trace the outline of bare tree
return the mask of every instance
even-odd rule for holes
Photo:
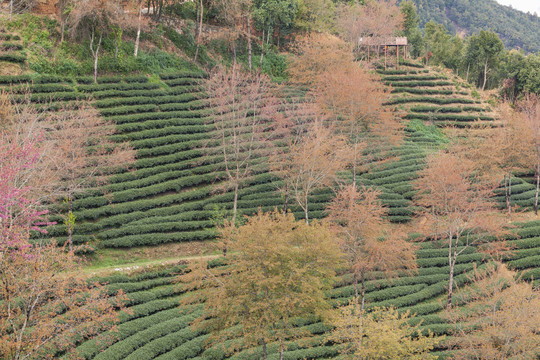
[[[118,0],[109,1],[109,0],[81,0],[74,3],[68,17],[70,33],[73,37],[81,36],[82,37],[88,37],[89,41],[89,46],[94,62],[94,81],[97,83],[98,63],[103,37],[108,35],[121,23],[124,12]]]
[[[66,224],[68,235],[69,249],[73,249],[72,235],[74,226],[74,219],[72,211],[72,206],[75,195],[87,189],[101,185],[107,181],[107,173],[118,169],[127,168],[134,160],[135,152],[128,143],[115,143],[108,137],[116,132],[113,124],[103,120],[95,109],[84,106],[75,109],[69,108],[56,112],[47,119],[51,132],[49,141],[53,143],[53,147],[55,163],[50,166],[55,167],[61,175],[58,182],[55,186],[58,193],[65,197],[67,205]]]
[[[244,73],[233,67],[232,69],[218,68],[209,80],[204,83],[211,111],[211,124],[214,128],[214,138],[206,145],[210,155],[218,154],[222,156],[225,168],[226,180],[225,187],[233,189],[233,201],[232,222],[235,223],[237,214],[238,192],[246,178],[250,176],[254,167],[254,160],[261,156],[270,155],[272,144],[270,140],[273,133],[271,129],[274,125],[274,121],[277,115],[277,99],[271,93],[271,86],[269,80],[263,75],[255,75]]]
[[[459,151],[452,150],[448,152],[441,152],[428,156],[426,168],[420,174],[420,178],[416,181],[415,186],[418,191],[416,198],[418,203],[422,208],[421,215],[425,217],[425,224],[430,234],[437,233],[430,238],[437,242],[439,234],[448,247],[448,259],[449,273],[447,307],[451,308],[454,285],[454,270],[458,259],[470,246],[484,246],[484,250],[494,256],[507,250],[503,237],[508,232],[497,213],[493,203],[490,199],[496,186],[496,182],[481,178],[475,170],[474,163],[463,156]]]
[[[305,216],[305,220],[309,225],[309,198],[314,190],[335,184],[337,173],[345,169],[346,164],[350,162],[350,149],[347,145],[346,139],[342,136],[334,134],[334,130],[323,125],[321,119],[312,125],[305,136],[296,144],[291,147],[290,155],[286,161],[290,161],[289,172],[286,176],[290,177],[292,192],[299,206],[303,209]]]
[[[538,214],[538,209],[540,185],[540,100],[537,94],[526,94],[523,100],[518,104],[518,108],[524,114],[529,137],[532,137],[531,148],[532,146],[534,154],[533,156],[534,160],[535,176],[534,178],[536,187],[534,209],[536,214]]]

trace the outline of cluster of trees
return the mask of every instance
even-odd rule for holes
[[[465,37],[458,34],[453,36],[444,25],[432,20],[426,23],[423,36],[419,26],[421,20],[417,13],[416,8],[412,0],[401,2],[400,7],[406,19],[404,33],[409,39],[411,46],[411,56],[416,57],[421,57],[425,63],[432,65],[442,65],[452,70],[467,81],[482,89],[502,88],[502,94],[511,101],[529,92],[536,93],[540,92],[540,80],[535,70],[540,64],[540,57],[535,54],[526,54],[522,51],[505,49],[503,42],[495,32],[481,30]]]
[[[421,19],[422,28],[431,20],[444,25],[452,34],[463,32],[470,34],[478,33],[480,30],[491,29],[497,33],[503,40],[506,46],[510,48],[522,49],[527,52],[536,53],[540,51],[539,42],[539,19],[537,14],[524,13],[493,1],[485,0],[456,0],[451,2],[442,0],[413,0]]]
[[[96,112],[82,105],[64,109],[49,116],[39,112],[29,103],[15,103],[9,95],[2,93],[0,97],[1,121],[0,140],[0,265],[0,357],[9,359],[46,358],[58,351],[71,352],[75,343],[111,328],[117,321],[118,310],[122,309],[126,299],[121,292],[110,297],[105,287],[98,283],[89,282],[78,271],[79,265],[71,239],[62,246],[43,236],[31,236],[41,233],[46,234],[50,204],[64,196],[69,205],[76,193],[101,183],[108,172],[127,165],[133,158],[133,151],[124,144],[115,144],[106,140],[112,126],[100,120]],[[64,215],[67,232],[71,234],[75,221],[69,207]]]
[[[282,359],[287,341],[308,335],[294,323],[298,317],[313,316],[328,322],[334,327],[328,339],[344,344],[343,355],[353,358],[406,358],[414,355],[420,358],[430,358],[429,353],[442,339],[420,331],[418,326],[409,325],[410,314],[399,313],[393,308],[371,309],[366,307],[366,282],[382,274],[390,281],[398,275],[416,270],[415,245],[385,219],[386,209],[382,206],[377,189],[360,185],[357,173],[368,171],[370,162],[389,159],[392,146],[399,143],[401,126],[395,113],[389,112],[383,105],[390,95],[362,64],[354,61],[354,46],[336,37],[319,34],[300,39],[295,44],[296,55],[290,65],[291,81],[311,87],[304,102],[279,103],[274,95],[278,90],[261,73],[243,72],[237,65],[230,70],[217,69],[206,87],[214,102],[212,118],[220,153],[225,158],[227,187],[237,200],[238,190],[261,164],[254,161],[255,155],[270,158],[269,165],[274,174],[282,179],[283,209],[248,217],[240,225],[235,204],[229,220],[218,225],[219,245],[225,256],[225,266],[217,267],[203,260],[194,263],[179,280],[186,289],[197,290],[184,300],[188,303],[205,301],[207,313],[196,322],[196,326],[211,332],[213,340],[220,342],[240,337],[242,341],[226,341],[231,352],[258,345],[257,355],[267,359],[268,345],[276,346]],[[461,256],[474,246],[496,261],[509,251],[504,239],[509,231],[492,201],[498,182],[493,169],[502,169],[494,156],[480,161],[473,157],[487,151],[470,151],[471,144],[439,151],[427,157],[427,165],[414,185],[417,192],[415,202],[418,206],[426,239],[448,247],[448,287],[446,303],[449,318],[461,317],[460,323],[479,321],[454,311],[454,269]],[[489,348],[489,354],[520,355],[532,351],[525,337],[534,333],[534,325],[529,322],[525,329],[511,329],[512,346],[500,347],[497,339],[469,345]],[[331,312],[324,292],[330,289],[337,272],[349,272],[354,289],[354,297],[349,305]],[[337,194],[327,209],[328,217],[322,222],[309,218],[309,201],[315,190],[329,187]],[[456,344],[457,349],[467,349],[466,334],[481,337],[493,330],[492,326],[459,328],[464,340]],[[305,219],[297,221],[287,210],[291,198],[304,211]],[[539,297],[529,284],[515,283],[528,290],[522,292],[525,302]],[[507,139],[510,127],[502,127],[496,136]],[[473,301],[493,301],[493,295],[487,293]],[[485,138],[482,147],[494,143]],[[528,116],[537,116],[533,109]]]

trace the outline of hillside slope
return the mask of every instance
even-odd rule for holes
[[[413,0],[417,7],[422,27],[431,20],[445,25],[449,31],[469,34],[478,32],[482,30],[492,30],[498,34],[508,48],[521,48],[526,52],[537,53],[540,49],[540,18],[531,14],[526,14],[522,12],[500,4],[493,0]]]
[[[212,240],[215,236],[212,220],[216,208],[231,209],[233,193],[218,191],[225,167],[218,154],[208,155],[213,150],[205,145],[213,130],[209,117],[209,112],[200,83],[205,81],[203,71],[185,70],[175,73],[161,74],[158,81],[150,81],[147,76],[103,77],[98,79],[98,84],[86,84],[88,79],[82,78],[72,81],[59,77],[1,77],[0,86],[31,81],[32,98],[36,103],[53,101],[57,105],[75,99],[89,99],[105,118],[115,123],[118,131],[116,139],[130,142],[137,151],[137,158],[132,170],[112,176],[105,188],[82,194],[74,201],[73,208],[77,217],[74,242],[80,244],[99,240],[98,245],[104,248],[126,248],[184,242]],[[381,163],[373,163],[368,172],[360,175],[359,181],[365,185],[378,187],[382,191],[381,199],[388,209],[388,218],[395,223],[408,222],[413,214],[412,199],[414,193],[411,183],[423,167],[426,154],[445,144],[444,136],[436,129],[442,127],[469,127],[481,122],[493,124],[495,120],[486,105],[471,96],[471,90],[462,87],[459,81],[412,63],[408,63],[399,70],[381,71],[382,81],[393,87],[391,101],[386,105],[403,112],[406,129],[403,143],[394,150],[395,159]],[[261,208],[266,211],[283,205],[283,199],[277,190],[281,180],[269,173],[263,157],[239,193],[239,209],[241,214],[250,214]],[[333,189],[327,188],[314,194],[310,201],[310,218],[322,218],[328,202],[333,196]],[[306,91],[289,87],[279,95],[290,101],[301,102]],[[58,225],[49,230],[49,235],[61,241],[67,238],[62,219],[58,218]],[[303,214],[298,207],[292,206],[292,210],[299,219]]]

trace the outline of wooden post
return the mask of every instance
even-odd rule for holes
[[[385,72],[387,69],[387,50],[388,48],[385,44],[384,48],[385,52]]]

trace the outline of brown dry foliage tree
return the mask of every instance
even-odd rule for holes
[[[27,196],[39,206],[52,202],[59,194],[55,189],[54,184],[58,182],[60,175],[55,165],[55,149],[52,143],[45,140],[49,135],[45,112],[39,111],[30,101],[28,96],[17,102],[14,100],[13,95],[4,92],[0,92],[0,128],[4,130],[7,137],[5,143],[11,142],[21,145],[30,140],[41,139],[36,145],[39,149],[39,156],[35,165],[18,172],[15,186],[20,189],[25,187],[29,190]]]
[[[267,359],[268,352],[267,345],[277,341],[277,349],[282,360],[287,340],[309,335],[301,327],[293,326],[294,320],[301,316],[324,316],[330,308],[326,298],[326,292],[331,288],[340,259],[339,249],[331,232],[322,223],[314,222],[310,227],[302,221],[296,221],[291,213],[285,214],[277,211],[270,213],[260,213],[248,218],[245,225],[238,228],[230,243],[231,253],[228,267],[209,268],[206,263],[199,263],[191,266],[192,271],[179,279],[186,288],[197,288],[205,301],[206,314],[195,323],[212,332],[212,339],[219,342],[231,338],[241,337],[243,341],[232,341],[227,344],[227,350],[233,352],[256,345],[262,345],[262,350],[257,350],[253,357]],[[197,301],[202,298],[196,296],[186,301]]]
[[[94,62],[94,81],[97,82],[98,66],[98,61],[102,43],[103,37],[108,35],[123,22],[124,12],[119,0],[79,0],[74,2],[70,10],[67,20],[69,27],[69,32],[72,37],[88,37],[89,41],[89,46]]]
[[[121,293],[116,299],[109,298],[105,289],[100,284],[90,285],[85,278],[79,277],[77,262],[72,252],[66,252],[53,242],[29,242],[30,230],[43,231],[43,227],[48,225],[45,208],[56,195],[54,183],[60,179],[57,169],[50,165],[55,159],[55,147],[48,136],[55,133],[47,130],[46,118],[27,103],[13,105],[9,97],[0,96],[0,148],[0,179],[2,177],[0,197],[0,357],[4,359],[53,358],[55,352],[67,352],[71,357],[75,343],[111,328],[118,320],[115,310],[122,307],[124,299]]]
[[[339,171],[344,171],[346,166],[350,161],[350,150],[344,137],[336,134],[334,130],[324,125],[320,119],[312,124],[299,142],[291,146],[289,156],[284,160],[291,163],[286,165],[288,172],[288,176],[293,197],[304,212],[305,220],[309,225],[309,198],[315,190],[330,186],[332,186],[337,183],[337,175]]]
[[[535,360],[540,354],[540,290],[528,283],[516,280],[517,274],[509,270],[503,264],[497,263],[488,265],[487,269],[476,270],[472,278],[474,282],[468,287],[456,294],[463,306],[453,308],[445,315],[454,325],[455,333],[449,340],[449,344],[454,351],[454,359],[461,360],[475,359],[482,360],[526,359]]]
[[[233,190],[232,222],[236,223],[238,200],[238,193],[244,182],[256,169],[256,160],[262,157],[270,155],[272,151],[272,129],[278,116],[278,102],[276,97],[272,95],[271,84],[265,75],[244,73],[233,67],[232,69],[218,68],[208,81],[205,81],[204,85],[210,107],[211,114],[210,118],[214,136],[206,146],[208,155],[212,156],[217,155],[222,156],[226,178],[225,188]]]
[[[299,145],[308,128],[312,125],[312,121],[317,117],[317,110],[313,102],[302,99],[291,99],[291,101],[285,106],[280,117],[276,118],[276,125],[274,128],[274,138],[277,139],[275,146],[269,160],[270,171],[282,180],[281,182],[276,182],[278,191],[281,193],[284,199],[283,210],[284,214],[288,211],[292,193],[292,184],[294,180],[289,174],[292,172],[295,165],[293,161],[294,155],[291,150]]]
[[[538,214],[538,205],[540,186],[540,100],[537,94],[526,94],[522,101],[518,103],[518,108],[522,113],[525,118],[525,121],[528,132],[525,137],[530,148],[523,151],[523,155],[530,154],[532,148],[533,156],[532,154],[533,159],[532,164],[534,164],[535,177],[534,178],[536,187],[534,209],[536,214]],[[530,138],[532,138],[532,142],[528,142]]]
[[[414,317],[409,310],[401,312],[394,308],[375,308],[369,311],[361,310],[359,304],[353,301],[349,305],[339,308],[333,318],[332,323],[335,327],[328,338],[330,341],[344,344],[340,351],[340,359],[360,360],[379,359],[406,360],[434,360],[438,357],[429,353],[445,337],[435,337],[430,331],[426,337],[420,328],[421,322],[411,326],[410,322]]]
[[[113,297],[108,296],[105,287],[97,283],[89,284],[85,278],[76,274],[80,271],[73,254],[51,242],[50,244],[37,244],[22,251],[11,251],[2,258],[0,269],[0,355],[3,359],[37,359],[54,358],[54,353],[65,351],[73,358],[78,358],[73,346],[82,340],[91,338],[104,331],[110,330],[118,321],[118,310],[122,310],[127,298],[121,292]]]
[[[355,185],[359,167],[376,159],[381,160],[388,156],[390,149],[399,143],[402,137],[402,124],[391,108],[383,106],[385,102],[389,100],[390,89],[386,87],[372,74],[363,67],[350,61],[321,74],[316,84],[315,95],[320,110],[327,116],[334,120],[337,130],[348,139],[352,152],[352,165],[353,181]],[[364,154],[365,148],[369,149],[369,154]]]
[[[496,211],[495,204],[491,199],[497,182],[479,176],[475,169],[475,164],[457,151],[451,150],[430,154],[427,159],[427,167],[422,171],[414,186],[417,191],[416,202],[421,208],[420,215],[424,217],[425,221],[423,225],[431,236],[431,240],[438,241],[439,237],[448,245],[449,278],[448,287],[447,307],[451,307],[454,285],[454,271],[457,260],[468,248],[474,245],[482,245],[483,250],[495,256],[507,249],[502,237],[508,233]]]
[[[511,212],[512,180],[513,173],[517,171],[527,171],[532,168],[535,163],[534,142],[534,130],[530,128],[529,123],[526,116],[513,110],[508,103],[504,103],[499,106],[500,117],[502,126],[494,129],[489,128],[484,132],[485,136],[480,136],[476,138],[472,137],[472,149],[466,148],[467,155],[476,163],[478,168],[484,175],[499,179],[504,177],[504,183],[506,206],[509,213]]]
[[[333,224],[338,234],[341,248],[344,254],[347,265],[352,270],[355,295],[356,302],[360,298],[361,310],[364,310],[365,302],[365,282],[371,279],[374,271],[383,272],[387,279],[391,279],[403,271],[413,271],[417,268],[415,250],[415,246],[404,239],[402,235],[396,232],[384,231],[389,226],[389,222],[383,218],[386,212],[379,199],[380,191],[371,188],[363,187],[357,188],[354,184],[343,187],[328,207],[329,219]],[[359,281],[361,286],[359,292],[358,285]]]
[[[337,9],[337,22],[336,27],[339,34],[357,50],[361,38],[371,37],[378,38],[383,38],[395,36],[403,28],[404,18],[402,13],[397,5],[395,0],[367,0],[365,6],[356,2],[352,4],[341,4]]]
[[[0,125],[9,130],[12,140],[21,144],[27,139],[39,137],[43,140],[39,143],[39,159],[35,166],[18,174],[19,187],[30,186],[30,197],[38,204],[47,205],[63,198],[67,199],[67,209],[66,219],[72,218],[71,204],[76,195],[90,188],[102,185],[107,182],[107,173],[128,168],[134,160],[135,152],[127,142],[113,142],[110,137],[116,132],[113,123],[103,120],[97,110],[80,103],[67,106],[54,112],[39,111],[30,101],[29,97],[17,102],[8,94],[0,93],[0,107],[4,110],[0,114]],[[71,237],[74,224],[68,226],[68,241],[72,249]]]
[[[350,46],[338,37],[326,34],[312,33],[312,34],[300,37],[295,42],[291,51],[296,55],[292,58],[288,68],[288,72],[293,83],[310,86],[316,85],[321,75],[334,70],[353,61],[353,56]]]
[[[74,219],[72,211],[72,204],[76,195],[88,189],[97,187],[107,182],[107,175],[116,171],[127,168],[133,163],[135,156],[135,150],[126,142],[115,142],[109,137],[115,133],[114,124],[103,119],[96,110],[84,105],[77,108],[66,108],[51,114],[47,118],[50,134],[47,140],[53,144],[53,157],[54,163],[49,164],[60,175],[58,181],[55,185],[55,191],[66,199],[67,205],[66,223],[68,235],[69,250],[73,249],[72,237],[74,224]]]

